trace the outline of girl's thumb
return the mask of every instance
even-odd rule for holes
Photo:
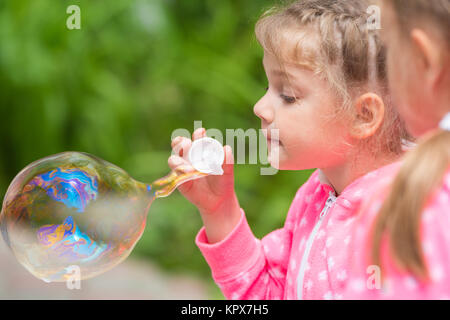
[[[234,158],[232,149],[229,145],[225,145],[224,148],[224,152],[225,156],[224,158],[224,162],[222,166],[224,172],[223,175],[227,175],[227,176],[231,175],[232,176],[234,172]]]

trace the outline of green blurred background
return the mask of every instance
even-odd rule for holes
[[[253,105],[263,94],[267,83],[262,66],[262,50],[254,37],[254,25],[261,13],[275,1],[201,0],[60,0],[0,0],[0,191],[3,197],[12,178],[30,162],[54,153],[70,150],[84,151],[98,156],[123,168],[139,181],[150,182],[168,173],[167,159],[170,155],[171,133],[178,128],[185,128],[192,133],[195,120],[201,120],[205,128],[217,128],[225,134],[225,129],[260,129],[260,121],[253,113]],[[186,273],[203,280],[210,286],[210,298],[224,298],[211,279],[210,270],[194,243],[194,238],[202,223],[195,208],[176,191],[170,197],[156,200],[152,206],[146,231],[129,259],[149,259],[171,274]],[[276,175],[260,175],[261,164],[240,164],[235,167],[236,191],[255,235],[260,238],[282,225],[295,192],[312,172],[279,171]],[[73,3],[81,7],[81,30],[67,30],[67,7]]]

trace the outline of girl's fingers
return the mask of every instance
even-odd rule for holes
[[[191,140],[190,139],[182,136],[178,136],[174,138],[171,142],[171,147],[173,148],[180,144],[182,142],[187,140]]]
[[[184,138],[183,139],[180,143],[180,149],[181,149],[178,154],[181,157],[186,160],[188,160],[188,153],[190,148],[192,144],[192,142],[190,139]]]
[[[192,140],[196,140],[200,138],[202,138],[206,136],[206,130],[203,128],[199,128],[195,130],[192,135]]]
[[[171,169],[174,169],[180,166],[185,166],[190,165],[188,161],[176,155],[171,155],[168,160],[168,164]]]
[[[183,159],[187,159],[187,155],[192,143],[193,142],[189,139],[184,137],[176,137],[172,142],[172,146],[173,154],[185,158]]]
[[[180,171],[178,172],[186,173],[195,171],[195,169],[191,166],[193,165],[188,164],[184,164],[179,166],[174,170]]]
[[[203,128],[197,128],[192,135],[193,140],[191,140],[187,138],[182,136],[178,136],[173,139],[171,143],[171,146],[175,155],[182,157],[187,160],[187,155],[190,148],[192,144],[192,141],[206,136],[206,130]]]
[[[224,153],[225,155],[223,167],[224,173],[224,175],[233,175],[234,167],[234,157],[232,148],[228,145],[225,145],[224,148]]]
[[[174,138],[171,142],[171,146],[173,149],[175,145],[178,144],[182,137],[180,136],[178,136]]]

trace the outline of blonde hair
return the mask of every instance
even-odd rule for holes
[[[426,281],[429,276],[421,246],[420,237],[420,229],[421,213],[429,200],[431,200],[436,190],[442,183],[443,176],[450,166],[450,132],[439,130],[409,153],[405,159],[400,170],[393,183],[389,195],[382,206],[373,226],[371,238],[372,242],[372,248],[371,257],[374,264],[381,266],[381,255],[380,250],[383,239],[387,235],[389,242],[389,253],[399,267],[413,273],[419,280]],[[419,17],[431,24],[435,24],[441,32],[446,44],[443,54],[448,54],[448,49],[450,45],[450,0],[391,0],[389,5],[395,12],[401,30],[406,36],[412,27],[411,23],[417,22]]]
[[[338,98],[342,101],[342,107],[336,109],[336,115],[347,116],[354,116],[353,99],[360,94],[369,90],[376,93],[382,97],[386,108],[384,120],[377,133],[371,137],[361,141],[376,156],[388,153],[395,155],[402,154],[403,141],[412,139],[408,134],[396,111],[392,106],[388,92],[387,78],[385,64],[385,49],[380,40],[376,30],[368,30],[367,25],[368,15],[366,11],[371,2],[367,1],[351,0],[336,1],[328,0],[304,0],[285,5],[273,7],[265,12],[256,24],[255,31],[256,37],[265,51],[274,55],[278,58],[282,67],[284,63],[290,63],[310,69],[327,80]]]

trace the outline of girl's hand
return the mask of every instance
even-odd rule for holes
[[[239,221],[240,215],[240,207],[234,189],[234,164],[233,153],[231,147],[227,145],[224,148],[225,159],[222,168],[224,172],[223,175],[211,175],[197,179],[185,182],[177,188],[185,198],[197,207],[202,217],[205,227],[207,236],[210,243],[219,241],[225,237]],[[176,137],[172,142],[172,150],[176,154],[169,157],[168,161],[169,167],[173,170],[177,170],[183,172],[191,172],[195,170],[188,160],[188,153],[192,143],[190,139],[183,137]],[[204,128],[199,128],[192,134],[192,139],[195,140],[206,136],[206,132]]]

